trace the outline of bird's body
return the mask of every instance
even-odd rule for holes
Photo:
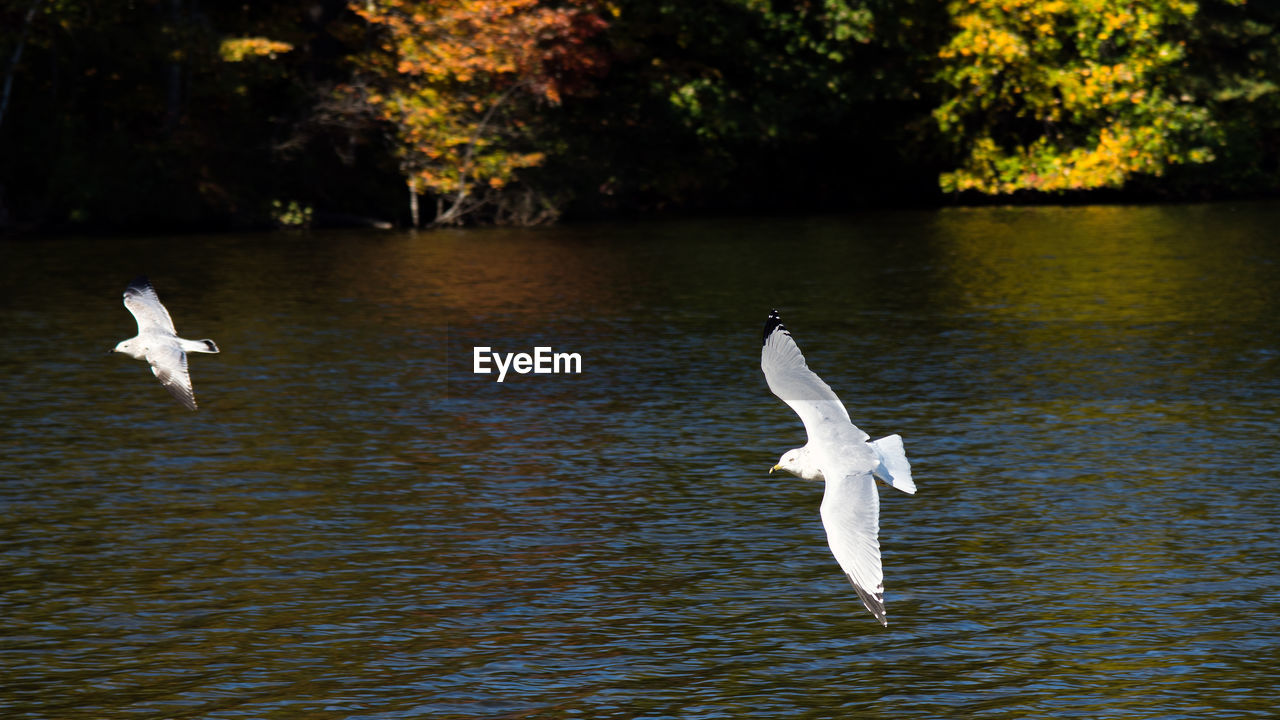
[[[876,479],[909,494],[916,490],[900,437],[893,435],[874,441],[852,423],[847,411],[830,387],[808,368],[800,351],[775,310],[765,322],[761,366],[771,391],[795,410],[802,420],[809,439],[805,446],[786,452],[772,470],[784,470],[804,479],[825,481],[825,490],[820,512],[831,551],[869,611],[884,625],[888,625],[883,597],[883,577],[878,539],[879,525],[879,498]]]
[[[163,386],[183,405],[194,411],[197,407],[187,366],[187,352],[218,353],[219,349],[212,340],[190,340],[178,337],[172,320],[148,279],[144,276],[131,281],[124,293],[124,305],[133,314],[138,326],[138,335],[117,344],[113,350],[147,362]]]

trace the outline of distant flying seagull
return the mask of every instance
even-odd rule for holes
[[[806,446],[786,452],[770,471],[783,470],[806,480],[826,481],[820,513],[832,553],[868,610],[887,627],[879,538],[879,497],[875,478],[911,495],[916,491],[901,439],[895,434],[870,443],[868,435],[853,425],[845,407],[827,384],[808,368],[802,354],[775,309],[769,316],[764,327],[761,366],[770,390],[799,414],[809,438]]]
[[[197,407],[188,370],[186,352],[218,353],[219,349],[211,339],[191,340],[178,337],[171,317],[159,300],[156,291],[144,275],[133,280],[124,291],[124,306],[132,313],[138,324],[138,336],[119,342],[112,351],[124,353],[136,359],[145,359],[160,382],[176,399],[193,412]]]

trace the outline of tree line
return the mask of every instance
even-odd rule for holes
[[[552,0],[287,0],[271,3],[219,3],[206,0],[0,0],[0,227],[52,229],[223,229],[312,224],[544,223],[561,218],[695,210],[824,210],[876,205],[1132,198],[1172,199],[1275,195],[1280,185],[1280,4],[1248,0]]]

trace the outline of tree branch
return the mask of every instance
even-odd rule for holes
[[[489,108],[471,136],[460,168],[459,179],[459,188],[452,205],[442,216],[438,216],[433,223],[437,225],[452,223],[465,213],[462,209],[463,202],[467,194],[467,178],[468,170],[471,166],[475,148],[482,134],[492,119],[497,109],[519,88],[526,83],[518,82],[509,87]]]

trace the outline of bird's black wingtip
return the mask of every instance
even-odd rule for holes
[[[858,585],[852,576],[847,575],[850,582],[866,608],[882,626],[887,627],[887,616],[882,589],[874,593],[868,592]]]
[[[144,291],[152,287],[150,280],[146,275],[139,275],[129,282],[126,288],[126,292],[130,290],[140,291]]]
[[[776,329],[787,332],[783,324],[778,311],[773,309],[765,322],[762,339],[762,345],[767,343],[768,339]]]

